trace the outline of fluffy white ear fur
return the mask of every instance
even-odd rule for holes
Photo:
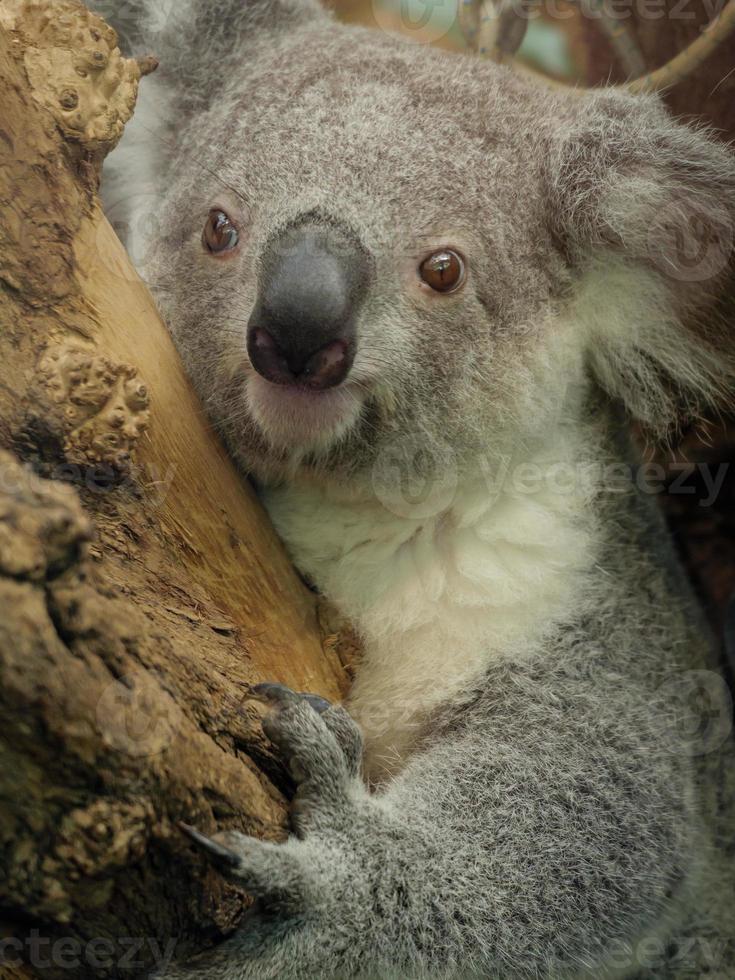
[[[660,277],[643,268],[610,255],[592,259],[575,295],[570,312],[587,336],[590,366],[599,383],[654,435],[664,438],[684,420],[696,418],[708,408],[722,407],[732,401],[735,381],[735,359],[725,334],[726,324],[720,321],[716,326],[723,332],[721,344],[708,339],[682,317],[672,300],[671,289]],[[711,316],[721,321],[721,315],[712,309]]]
[[[735,239],[735,155],[706,130],[682,126],[667,114],[656,97],[634,97],[620,92],[605,92],[590,98],[587,115],[576,117],[562,134],[550,159],[555,229],[581,280],[574,289],[573,315],[587,325],[591,364],[601,384],[659,436],[684,416],[692,417],[705,408],[731,400],[735,375],[733,324],[726,323],[716,303],[726,277],[732,274]]]

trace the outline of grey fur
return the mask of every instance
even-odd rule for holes
[[[297,563],[358,623],[372,611],[341,597],[345,551],[329,538],[330,525],[372,504],[375,469],[389,451],[420,447],[436,461],[449,446],[460,489],[477,477],[477,461],[534,458],[555,438],[571,439],[579,459],[601,466],[633,458],[609,395],[664,432],[682,405],[690,412],[718,399],[735,378],[730,342],[693,324],[713,318],[735,221],[735,161],[711,136],[673,122],[656,100],[608,92],[580,96],[537,90],[493,65],[337,24],[310,2],[181,2],[151,42],[162,61],[109,188],[129,204],[139,264],[154,289],[194,383],[235,459],[272,489],[265,497]],[[441,676],[425,680],[450,692],[418,717],[398,765],[370,790],[356,776],[360,733],[341,708],[318,713],[308,700],[287,694],[277,699],[265,729],[289,761],[299,786],[293,836],[282,848],[231,835],[221,839],[241,857],[234,874],[260,901],[239,932],[199,964],[166,973],[171,978],[520,978],[732,976],[735,972],[732,807],[735,781],[727,723],[732,709],[712,664],[709,638],[655,513],[629,482],[615,493],[598,480],[571,519],[593,551],[569,576],[575,592],[528,641],[492,656],[470,683],[452,686],[458,652],[448,643]],[[252,417],[244,391],[245,325],[256,300],[262,255],[277,232],[305,215],[345,224],[371,255],[376,272],[357,325],[361,351],[353,369],[373,383],[359,420],[333,442],[306,447],[275,445]],[[436,242],[460,245],[470,258],[471,278],[456,300],[424,300],[400,273]],[[715,740],[684,739],[671,705],[699,676],[709,685],[723,730]],[[235,261],[213,262],[200,249],[201,229],[213,205],[237,212],[244,241]],[[679,268],[669,246],[678,234],[687,236],[692,214],[705,221],[714,250],[703,273]],[[144,50],[146,2],[139,2],[128,35]],[[391,726],[399,706],[387,701],[381,744],[399,746]],[[425,530],[427,519],[406,518],[406,542]],[[361,571],[369,585],[385,571],[373,566]],[[363,722],[371,760],[377,734]],[[141,185],[142,148],[153,160]]]

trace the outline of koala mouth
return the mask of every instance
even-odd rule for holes
[[[331,448],[357,423],[363,409],[364,399],[356,386],[347,382],[338,386],[321,390],[295,385],[274,384],[256,373],[248,373],[246,384],[246,397],[250,415],[260,431],[271,444],[280,449],[293,449],[300,448],[315,450]]]

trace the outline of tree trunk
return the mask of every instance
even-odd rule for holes
[[[282,833],[288,784],[259,728],[259,706],[248,698],[251,683],[270,678],[335,699],[344,691],[347,674],[338,656],[338,636],[321,637],[317,599],[299,581],[251,491],[234,469],[205,421],[156,309],[99,208],[96,193],[102,158],[114,146],[133,107],[141,68],[118,54],[114,33],[76,0],[3,0],[0,12],[0,664],[0,926],[0,960],[9,976],[136,976],[164,955],[186,956],[233,926],[246,898],[209,871],[176,828],[182,818],[208,831],[231,827],[275,839]]]

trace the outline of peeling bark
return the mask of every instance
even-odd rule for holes
[[[155,307],[99,209],[96,194],[102,157],[115,145],[134,106],[141,67],[119,56],[113,31],[74,0],[4,0],[0,15],[0,725],[0,929],[16,942],[4,945],[6,976],[140,976],[176,936],[176,957],[184,956],[233,927],[246,898],[209,871],[176,829],[180,818],[208,830],[231,827],[276,840],[283,832],[287,781],[260,731],[258,707],[247,698],[250,684],[269,677],[337,699],[347,680],[337,634],[321,637],[317,602],[296,576],[251,491],[234,469],[204,420]],[[17,957],[34,963],[32,971],[13,965]]]

